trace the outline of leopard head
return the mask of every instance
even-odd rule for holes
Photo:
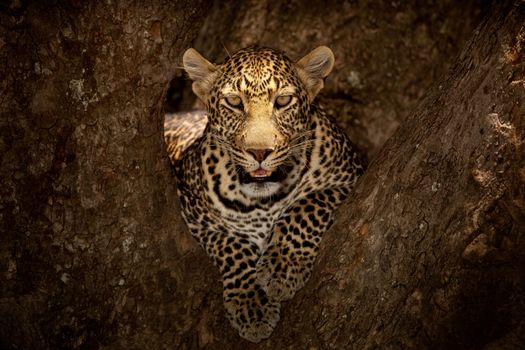
[[[183,55],[184,68],[193,82],[192,89],[206,106],[209,121],[208,128],[218,146],[227,151],[242,175],[240,178],[243,192],[248,196],[257,197],[264,197],[276,194],[290,169],[295,165],[299,153],[304,150],[306,142],[312,135],[309,117],[312,102],[324,83],[324,79],[330,72],[334,63],[333,53],[328,47],[320,46],[295,63],[282,53],[267,48],[251,47],[239,51],[230,57],[223,64],[214,64],[208,61],[194,49],[190,48]]]

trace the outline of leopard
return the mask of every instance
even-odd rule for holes
[[[205,110],[191,110],[191,111],[171,113],[166,113],[164,117],[164,141],[166,145],[168,154],[172,164],[175,165],[177,160],[180,159],[185,150],[201,137],[207,124],[208,119]]]
[[[185,118],[169,118],[165,125],[165,139],[177,178],[177,189],[184,219],[189,231],[217,267],[222,277],[224,307],[230,324],[244,338],[255,343],[269,337],[280,319],[281,302],[291,299],[305,284],[311,275],[323,235],[333,223],[335,210],[348,197],[365,167],[364,161],[344,131],[323,110],[317,101],[317,97],[334,65],[334,55],[330,48],[321,45],[299,60],[292,60],[283,52],[266,47],[252,46],[240,50],[226,58],[223,63],[212,63],[193,48],[186,49],[182,58],[183,66],[191,82],[192,91],[205,107],[205,111],[191,114],[193,122],[184,122]]]

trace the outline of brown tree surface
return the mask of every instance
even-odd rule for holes
[[[525,2],[491,8],[489,17],[476,30],[449,75],[428,94],[424,91],[439,77],[471,27],[476,3],[435,2],[425,7],[415,1],[401,8],[390,1],[368,6],[361,2],[303,7],[292,1],[287,11],[283,2],[238,3],[235,11],[216,3],[205,21],[209,3],[149,1],[147,6],[129,1],[73,2],[49,4],[13,2],[0,13],[1,213],[0,258],[0,349],[57,349],[298,348],[400,348],[523,349],[525,323],[525,148],[524,143],[525,85]],[[282,308],[282,318],[272,337],[256,346],[239,338],[227,323],[222,308],[219,274],[187,233],[179,214],[173,179],[162,143],[161,116],[162,95],[183,51],[196,36],[196,47],[213,28],[213,18],[222,12],[237,36],[245,28],[246,35],[239,45],[256,42],[289,50],[297,57],[329,36],[353,32],[349,45],[343,36],[335,41],[346,47],[339,54],[342,64],[327,83],[326,103],[342,110],[345,124],[353,111],[362,122],[360,145],[375,157],[352,198],[339,212],[339,219],[325,237],[316,270],[309,284]],[[287,15],[292,28],[314,28],[284,35],[300,44],[287,46],[279,36],[279,23],[267,18]],[[405,111],[424,95],[428,96],[404,122]],[[350,76],[348,63],[365,62]],[[247,23],[256,23],[261,37],[254,36]],[[380,150],[382,143],[402,121],[400,128]],[[253,6],[261,10],[249,21]]]
[[[183,228],[179,217],[173,178],[163,143],[161,110],[164,92],[180,55],[197,33],[209,6],[198,1],[152,1],[147,3],[128,1],[33,1],[29,3],[13,1],[9,8],[2,5],[0,17],[1,166],[0,305],[0,349],[93,349],[103,345],[133,342],[137,349],[158,349],[166,342],[175,346],[183,342],[174,328],[194,322],[179,301],[190,298],[189,286],[196,283],[178,280],[182,276],[192,275],[191,265],[180,265],[184,240],[176,236]]]

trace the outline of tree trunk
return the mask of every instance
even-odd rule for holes
[[[166,154],[162,136],[162,114],[163,94],[184,50],[196,35],[208,6],[202,1],[154,1],[149,2],[117,1],[56,1],[12,2],[0,12],[1,173],[0,298],[0,349],[95,349],[105,344],[114,349],[122,342],[138,349],[160,349],[166,343],[177,349],[183,342],[177,328],[190,329],[199,321],[191,315],[191,308],[179,301],[190,297],[189,285],[205,285],[188,265],[180,265],[190,239],[178,236],[184,227],[178,212],[174,180]]]
[[[0,16],[1,171],[0,306],[0,349],[125,349],[230,348],[363,349],[370,348],[517,349],[525,347],[525,241],[525,151],[524,147],[525,77],[525,3],[495,7],[467,45],[447,79],[440,83],[404,122],[380,151],[381,143],[404,118],[396,116],[377,139],[367,138],[361,144],[375,157],[352,197],[339,211],[339,218],[324,239],[314,276],[292,301],[284,304],[280,322],[271,338],[257,345],[242,340],[228,324],[222,308],[220,276],[188,234],[180,218],[172,176],[162,142],[160,108],[163,92],[182,52],[196,35],[208,5],[194,2],[141,5],[119,1],[44,5],[16,2]],[[388,104],[374,104],[375,95],[385,101],[401,93],[393,82],[381,91],[379,78],[362,90],[340,70],[326,96],[330,99],[373,95],[359,108],[375,112],[370,125],[377,125]],[[406,76],[386,64],[382,72],[393,71],[401,86],[416,86],[407,101],[395,104],[395,115],[418,99],[441,70],[433,70],[419,82],[416,76],[431,64],[415,65],[413,73],[408,58],[403,66],[414,75]],[[347,83],[352,94],[341,97],[337,91]],[[369,32],[379,28],[371,16]],[[413,22],[400,15],[400,21],[411,27]],[[417,51],[417,44],[408,39],[411,50]],[[443,57],[429,54],[435,64]]]

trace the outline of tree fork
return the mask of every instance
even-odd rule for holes
[[[225,321],[218,274],[186,231],[178,212],[174,183],[162,145],[159,97],[179,52],[188,47],[204,17],[205,4],[176,2],[146,6],[117,2],[74,2],[54,7],[26,1],[11,13],[0,12],[0,67],[2,155],[2,233],[0,237],[0,347],[43,349],[99,348],[103,349],[254,348],[370,349],[375,348],[458,348],[515,349],[524,347],[525,207],[524,115],[525,87],[525,2],[496,6],[474,35],[447,79],[432,91],[377,154],[351,199],[339,211],[339,218],[324,239],[314,275],[305,288],[283,307],[281,320],[271,338],[257,345],[241,340]]]

